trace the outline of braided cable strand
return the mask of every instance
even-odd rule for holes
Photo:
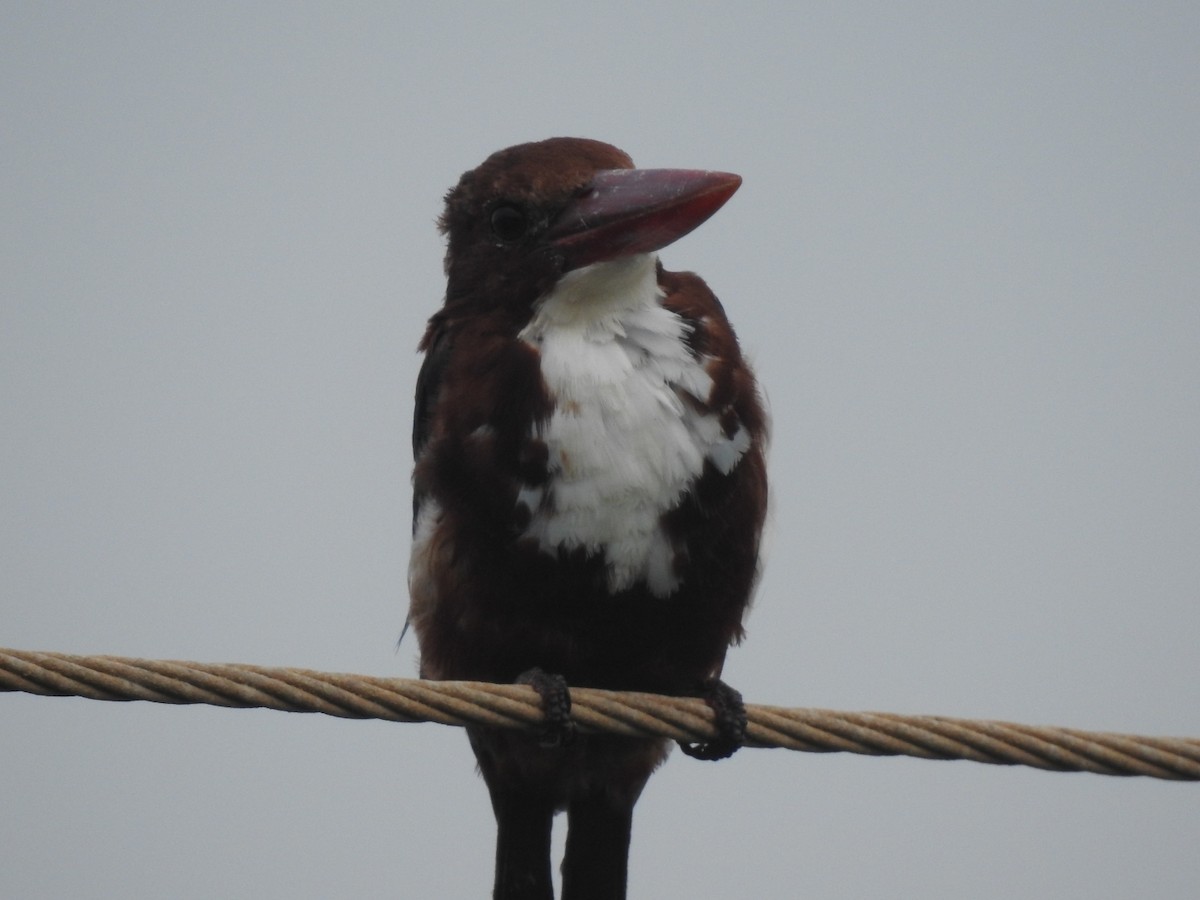
[[[0,649],[0,690],[51,696],[73,696],[112,701],[144,701],[320,713],[346,718],[519,728],[535,727],[543,719],[538,696],[531,687],[470,682],[438,682],[329,673],[302,669],[199,663]],[[1200,781],[1200,739],[1148,737],[945,717],[843,712],[751,705],[747,707],[749,745],[815,752],[838,752],[1030,766],[1039,769]],[[702,700],[640,693],[571,688],[572,714],[580,729],[636,736],[659,736],[686,742],[703,742],[715,738],[711,712]]]

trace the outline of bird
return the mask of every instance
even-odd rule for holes
[[[744,638],[743,621],[756,586],[767,493],[768,421],[761,392],[720,302],[699,275],[665,270],[656,253],[709,219],[740,187],[739,175],[701,170],[636,168],[627,153],[599,140],[557,137],[502,149],[465,174],[447,194],[438,226],[446,239],[444,301],[429,320],[418,349],[424,355],[416,386],[413,438],[413,527],[408,625],[416,632],[421,678],[530,684],[541,697],[547,724],[540,733],[470,726],[468,735],[498,823],[493,900],[553,900],[551,834],[554,815],[566,811],[567,833],[562,865],[562,900],[621,900],[626,894],[633,809],[650,775],[665,760],[671,745],[663,739],[575,733],[568,717],[571,686],[703,697],[714,710],[719,739],[683,749],[703,758],[727,757],[744,739],[745,717],[739,694],[719,679],[728,648]]]

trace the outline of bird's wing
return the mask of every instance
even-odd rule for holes
[[[450,355],[452,342],[448,329],[431,326],[422,345],[426,351],[416,384],[412,444],[414,460],[418,459],[430,438],[433,416],[443,377]],[[413,507],[413,523],[414,529],[422,497],[414,484]]]

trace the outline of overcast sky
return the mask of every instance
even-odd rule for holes
[[[743,175],[744,188],[703,228],[661,253],[668,268],[698,270],[723,300],[769,395],[774,422],[772,547],[745,644],[730,655],[725,675],[752,702],[981,717],[1158,735],[1200,736],[1200,7],[1196,3],[770,4],[9,3],[0,12],[0,644],[14,648],[282,665],[412,677],[416,644],[394,649],[406,606],[412,394],[422,322],[440,305],[442,244],[434,226],[445,190],[496,148],[558,134],[612,141],[645,166],[725,169]],[[0,897],[157,898],[485,897],[490,888],[494,823],[464,735],[457,729],[294,715],[0,694]],[[1195,785],[923,761],[749,750],[717,766],[674,757],[650,783],[635,820],[630,897],[1194,898],[1200,894],[1200,795]]]

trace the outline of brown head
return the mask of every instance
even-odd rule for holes
[[[446,208],[438,224],[449,240],[445,263],[447,281],[446,310],[506,309],[520,317],[565,273],[590,264],[660,249],[693,230],[724,204],[740,184],[740,177],[728,173],[665,169],[636,169],[626,153],[603,142],[578,138],[554,138],[500,150],[464,176],[446,196]]]

